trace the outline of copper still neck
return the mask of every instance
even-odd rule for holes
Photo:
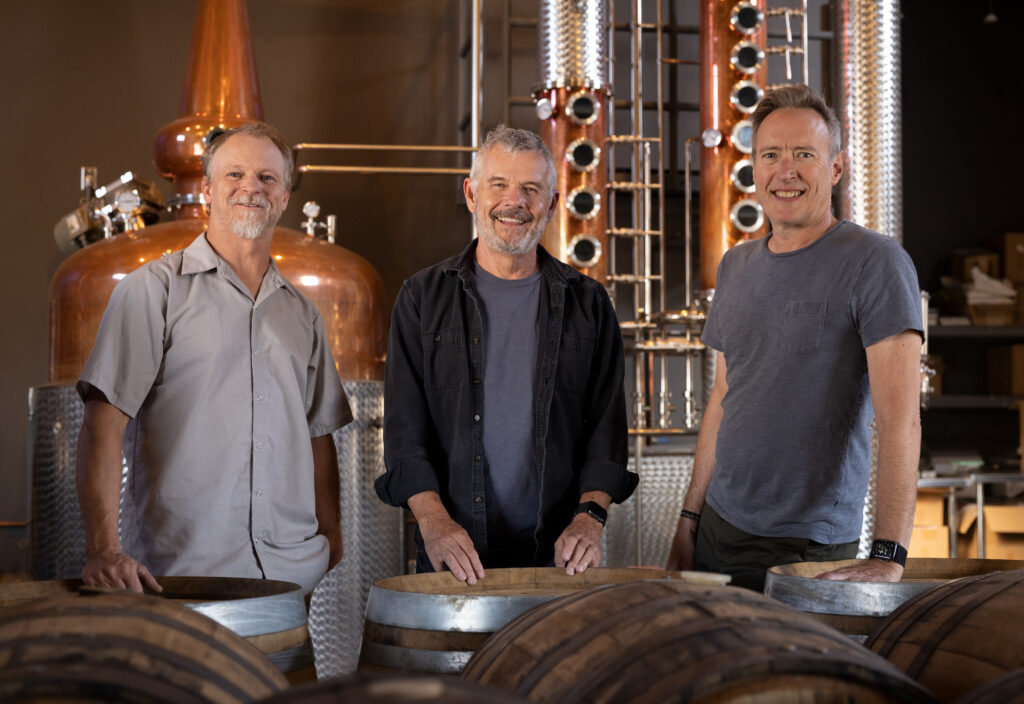
[[[214,127],[232,127],[263,118],[263,113],[245,0],[200,0],[195,21],[186,72],[177,119],[160,129],[155,137],[154,158],[156,167],[160,174],[176,185],[175,219],[189,219],[205,217],[199,198],[201,190],[202,172],[203,137]]]

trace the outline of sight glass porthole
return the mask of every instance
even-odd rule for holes
[[[741,41],[734,46],[730,55],[730,62],[734,69],[743,74],[748,75],[755,73],[764,65],[765,53],[763,49],[755,43],[748,41]]]
[[[734,31],[747,36],[754,34],[760,28],[764,21],[764,12],[751,2],[739,2],[734,7],[730,15],[730,25]]]
[[[752,168],[753,165],[751,159],[740,159],[734,166],[731,172],[730,178],[732,183],[739,191],[749,194],[755,191]]]
[[[594,237],[590,235],[577,235],[568,243],[567,250],[568,258],[571,264],[579,268],[587,268],[595,266],[600,259],[602,252],[601,243]]]
[[[736,203],[731,210],[730,215],[730,220],[734,226],[740,231],[744,233],[751,233],[757,230],[762,226],[764,219],[763,210],[760,204],[751,199],[745,199]]]
[[[730,134],[730,140],[732,144],[736,149],[745,154],[750,154],[752,150],[752,122],[749,120],[743,120],[736,123],[733,127]]]
[[[577,171],[582,172],[589,172],[594,170],[600,161],[601,149],[592,140],[581,138],[574,141],[568,145],[565,156],[566,160],[571,167]]]
[[[764,96],[764,91],[757,83],[747,80],[739,82],[733,86],[730,96],[731,103],[742,113],[749,114],[755,110],[758,104]]]
[[[598,103],[594,95],[587,92],[577,92],[568,99],[565,110],[567,115],[571,121],[580,126],[590,125],[597,120],[599,113]]]
[[[588,220],[596,216],[600,209],[601,201],[601,196],[594,190],[586,186],[582,186],[575,189],[570,192],[566,200],[566,207],[574,217],[584,220]]]

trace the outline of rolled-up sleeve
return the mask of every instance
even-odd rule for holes
[[[638,475],[626,470],[628,435],[623,384],[624,376],[624,348],[620,330],[614,310],[606,293],[601,289],[596,302],[597,312],[595,317],[599,324],[590,377],[592,392],[588,416],[591,420],[586,447],[585,459],[580,469],[580,494],[590,491],[603,491],[609,494],[614,502],[621,503],[631,495],[638,483]]]
[[[388,505],[399,506],[405,505],[409,497],[425,491],[441,492],[439,479],[432,458],[437,456],[438,441],[424,391],[423,376],[423,359],[420,323],[419,300],[407,281],[399,293],[392,314],[386,366],[383,442],[386,472],[375,480],[374,488],[379,498]]]

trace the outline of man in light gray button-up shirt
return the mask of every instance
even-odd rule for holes
[[[78,449],[78,490],[86,536],[87,563],[82,574],[87,584],[139,590],[144,586],[160,589],[152,574],[221,576],[278,579],[299,583],[307,593],[342,556],[337,458],[331,432],[352,420],[316,307],[280,275],[270,256],[272,232],[288,202],[292,159],[287,145],[275,130],[256,122],[214,139],[204,158],[203,192],[210,206],[209,228],[187,248],[148,264],[125,277],[114,291],[77,389],[87,404]],[[129,465],[123,520],[124,546],[118,538],[118,511],[122,449]]]

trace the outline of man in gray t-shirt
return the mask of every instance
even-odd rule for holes
[[[669,558],[669,568],[696,568],[730,573],[735,584],[761,590],[767,567],[790,562],[832,560],[855,556],[871,463],[871,422],[876,421],[879,438],[879,496],[872,558],[854,567],[827,573],[826,578],[895,582],[901,576],[912,525],[920,435],[918,381],[922,323],[917,278],[913,263],[897,241],[833,217],[830,207],[831,190],[843,173],[837,121],[822,99],[805,86],[791,86],[770,92],[754,113],[754,182],[772,228],[767,238],[736,246],[721,259],[713,304],[701,339],[717,353],[716,377],[698,439],[694,471]]]

